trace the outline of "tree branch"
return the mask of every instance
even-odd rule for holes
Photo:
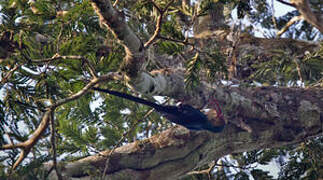
[[[195,45],[186,41],[183,41],[175,39],[168,38],[160,35],[158,35],[158,38],[163,40],[170,41],[178,43],[185,45],[193,46],[194,48]]]
[[[118,75],[119,74],[113,73],[108,73],[110,74],[100,76],[96,78],[93,78],[83,89],[76,93],[66,98],[59,100],[50,107],[55,107],[55,108],[61,105],[74,100],[82,96],[86,93],[93,87],[100,82],[103,81],[115,79]]]
[[[97,75],[95,69],[87,58],[83,56],[73,55],[66,56],[62,56],[58,54],[55,54],[53,57],[49,58],[35,60],[31,60],[31,62],[39,64],[48,63],[56,61],[61,59],[65,60],[68,59],[74,59],[84,61],[87,65],[89,69],[90,73],[92,76],[93,77],[97,77]]]
[[[12,168],[12,170],[15,170],[17,167],[24,159],[29,153],[31,149],[37,142],[38,141],[45,130],[47,128],[51,118],[51,113],[52,113],[54,109],[53,108],[49,108],[44,114],[41,122],[37,128],[28,140],[24,142],[16,144],[9,144],[3,145],[0,149],[2,150],[9,149],[13,149],[18,148],[22,149],[19,157],[14,164]]]
[[[303,19],[303,17],[301,16],[296,16],[292,18],[280,31],[278,31],[276,35],[279,37],[285,32],[287,31],[289,27],[298,21]]]
[[[321,14],[317,14],[313,13],[312,8],[311,10],[310,5],[308,1],[309,0],[291,0],[291,4],[293,4],[303,17],[304,19],[315,27],[322,33],[323,33],[323,19],[320,18]]]
[[[14,164],[12,168],[13,170],[17,168],[17,167],[24,159],[29,153],[32,147],[37,143],[41,136],[48,126],[51,120],[53,111],[55,110],[55,108],[66,103],[76,99],[82,96],[86,93],[94,86],[98,83],[105,80],[112,79],[116,78],[117,74],[115,73],[109,73],[109,74],[101,76],[97,78],[95,78],[86,85],[83,89],[67,98],[59,100],[55,103],[48,107],[46,112],[44,114],[41,122],[30,138],[26,141],[21,143],[15,144],[6,144],[1,147],[0,146],[0,150],[13,149],[19,148],[22,149],[22,150],[18,159]]]
[[[17,65],[17,63],[10,71],[9,69],[9,73],[8,71],[5,76],[1,79],[1,84],[5,84],[12,75],[21,65]]]
[[[54,113],[52,111],[51,116],[51,122],[50,120],[51,128],[51,137],[50,139],[52,148],[53,164],[53,168],[55,169],[57,177],[58,177],[58,180],[63,180],[63,179],[59,171],[60,171],[57,166],[57,156],[56,141],[56,137],[55,139],[56,133],[55,134],[56,129],[54,117]]]
[[[142,65],[144,62],[144,53],[145,49],[143,44],[136,34],[135,34],[127,24],[124,17],[123,13],[116,11],[109,0],[92,0],[92,6],[99,17],[101,24],[105,25],[114,35],[124,47],[126,52],[126,57],[125,57],[122,69],[130,78],[135,78],[142,70]]]
[[[276,0],[279,2],[286,5],[293,7],[294,7],[296,6],[292,4],[283,0]]]
[[[119,179],[130,174],[133,179],[157,179],[162,174],[167,174],[167,178],[177,178],[189,172],[193,169],[210,162],[210,160],[219,158],[227,154],[243,152],[264,148],[272,148],[301,142],[305,139],[315,136],[320,136],[322,132],[323,102],[321,102],[323,94],[322,89],[299,89],[273,88],[247,89],[239,91],[237,88],[230,88],[232,98],[227,93],[221,93],[217,96],[224,96],[221,100],[228,100],[225,108],[227,116],[234,115],[238,109],[242,114],[246,121],[254,130],[252,135],[245,131],[230,124],[225,129],[222,133],[217,134],[201,131],[188,131],[187,129],[180,127],[171,128],[163,132],[148,139],[131,143],[115,149],[115,153],[111,154],[108,168],[106,172],[109,178],[114,179]],[[90,156],[78,161],[69,163],[62,170],[62,174],[66,177],[85,177],[89,176],[90,172],[84,170],[99,170],[108,158],[110,151],[104,151],[97,155]],[[275,118],[266,118],[266,116],[273,117],[264,112],[270,109],[269,104],[265,105],[249,106],[248,103],[241,102],[237,99],[252,99],[251,103],[258,103],[253,101],[261,96],[278,107],[279,119]],[[253,112],[258,112],[257,108],[261,108],[264,115],[258,115],[257,119],[254,118]],[[232,107],[230,101],[236,102],[240,102],[240,107]],[[293,99],[292,95],[298,98]],[[54,172],[51,177],[55,177]]]
[[[166,11],[167,13],[167,11],[169,7],[174,1],[175,0],[171,0],[162,11],[158,6],[159,5],[156,5],[154,1],[151,1],[154,7],[158,10],[160,14],[157,20],[156,28],[154,33],[152,37],[144,44],[144,47],[147,48],[156,40],[160,32],[162,23],[163,16]]]

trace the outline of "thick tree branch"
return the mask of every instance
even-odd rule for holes
[[[184,82],[182,78],[183,76],[167,72],[161,72],[157,73],[155,70],[156,76],[143,72],[143,64],[145,60],[144,55],[145,49],[139,38],[135,34],[126,23],[122,15],[113,8],[110,1],[106,0],[92,0],[92,5],[99,16],[101,22],[120,40],[120,42],[124,47],[126,51],[126,56],[123,64],[121,69],[127,76],[127,80],[130,86],[134,89],[144,94],[151,95],[166,95],[172,97],[178,97],[178,92],[183,92],[184,88]],[[165,10],[161,10],[163,13],[171,5],[172,1],[170,1],[166,6]],[[156,32],[157,36],[159,31],[157,27]],[[153,35],[152,40],[155,39]]]
[[[196,167],[199,167],[226,154],[244,152],[264,148],[272,148],[301,142],[307,138],[322,135],[323,109],[323,90],[317,89],[292,89],[278,88],[260,88],[256,90],[231,88],[223,90],[219,88],[216,92],[219,92],[218,96],[219,100],[228,101],[225,107],[227,117],[230,117],[229,122],[234,118],[233,115],[238,111],[244,119],[255,131],[251,134],[233,125],[228,125],[225,129],[223,133],[215,134],[200,131],[196,132],[180,127],[169,129],[157,135],[145,140],[136,142],[117,148],[110,158],[107,174],[108,178],[113,179],[124,179],[130,175],[133,179],[160,179],[160,174],[165,174],[164,179],[173,179],[178,177],[184,175]],[[96,171],[105,163],[111,151],[105,151],[98,155],[90,156],[81,160],[67,164],[62,171],[62,175],[66,177],[85,177],[90,175],[86,172]],[[254,100],[260,96],[273,104],[257,104],[260,103]],[[268,113],[274,108],[279,114],[274,115]],[[256,119],[254,113],[259,114]],[[52,177],[56,175],[52,172]]]
[[[144,47],[142,42],[126,23],[123,13],[115,10],[109,0],[92,0],[92,5],[94,9],[98,15],[101,23],[107,27],[111,31],[124,47],[126,52],[126,56],[124,62],[122,70],[131,78],[137,77],[138,73],[142,71],[142,65],[144,62]]]

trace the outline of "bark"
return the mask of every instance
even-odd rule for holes
[[[322,135],[323,103],[323,89],[299,89],[274,87],[254,88],[238,88],[218,86],[214,87],[208,84],[204,83],[192,93],[185,91],[184,84],[184,70],[173,67],[148,73],[143,71],[146,50],[141,41],[127,25],[122,15],[113,8],[110,1],[104,0],[92,0],[92,5],[99,16],[101,23],[110,29],[125,47],[126,55],[122,69],[128,79],[129,85],[141,93],[152,95],[162,95],[184,100],[187,103],[201,107],[209,103],[210,96],[214,95],[221,105],[229,123],[221,134],[214,134],[207,132],[193,132],[181,127],[172,128],[150,138],[125,145],[116,149],[109,158],[110,151],[105,151],[93,156],[90,156],[75,162],[60,164],[61,172],[64,177],[86,178],[102,176],[108,157],[107,179],[173,179],[184,175],[196,167],[199,167],[226,154],[242,152],[264,148],[271,148],[298,143],[308,138]],[[223,53],[230,54],[231,58],[238,62],[244,55],[251,54],[256,58],[250,60],[270,60],[274,55],[275,50],[279,49],[287,52],[294,56],[303,55],[305,51],[315,51],[320,45],[287,39],[270,39],[256,38],[246,34],[233,35],[231,31],[222,26],[214,26],[211,32],[198,29],[198,35],[190,40],[192,44],[198,44],[201,49],[206,48],[210,51],[214,49],[221,49]],[[56,173],[52,172],[50,178],[55,179]],[[233,71],[231,76],[239,76]],[[48,170],[52,165],[47,164]]]
[[[184,175],[193,169],[201,166],[226,154],[244,152],[264,148],[271,148],[298,143],[308,138],[321,135],[323,118],[322,107],[323,93],[321,89],[269,88],[253,88],[213,87],[207,84],[202,85],[195,95],[189,94],[185,91],[183,80],[185,72],[181,69],[174,69],[160,70],[149,73],[142,71],[142,49],[136,49],[139,45],[138,41],[133,41],[136,37],[125,24],[119,21],[115,16],[110,1],[92,1],[102,21],[114,32],[126,48],[130,47],[125,60],[125,67],[130,70],[124,72],[131,79],[130,84],[136,90],[146,94],[163,95],[178,98],[188,97],[188,101],[204,106],[212,93],[224,109],[225,117],[229,123],[221,134],[214,134],[207,132],[193,132],[181,127],[172,128],[150,138],[125,145],[116,149],[109,158],[110,150],[105,151],[93,156],[90,156],[75,162],[61,164],[61,172],[64,177],[85,178],[102,176],[108,157],[107,179],[174,179]],[[245,54],[253,54],[257,57],[270,60],[273,50],[278,49],[286,50],[295,55],[302,54],[307,50],[314,51],[319,45],[287,39],[283,40],[257,38],[244,34],[234,37],[229,30],[222,27],[208,31],[198,30],[198,36],[191,40],[193,44],[200,44],[201,48],[206,47],[210,48],[209,44],[218,44],[223,52],[234,51],[235,58],[239,59]],[[55,179],[56,174],[52,171],[50,178]],[[129,34],[129,38],[124,38],[121,34]],[[140,54],[140,56],[129,56],[129,54]],[[108,8],[100,4],[108,3]],[[118,28],[117,23],[124,28]],[[290,44],[295,45],[290,48]],[[48,169],[52,166],[48,164]]]
[[[119,41],[124,47],[127,55],[124,60],[124,67],[122,68],[129,77],[134,77],[138,76],[138,72],[142,71],[142,64],[144,61],[144,49],[143,44],[126,23],[124,14],[114,9],[110,1],[106,0],[92,0],[92,6],[98,15],[99,15],[100,23],[109,29],[116,37]]]
[[[215,134],[203,131],[189,131],[182,127],[177,127],[169,129],[148,139],[131,143],[121,147],[117,148],[110,158],[106,178],[111,179],[174,179],[184,175],[193,169],[201,166],[226,154],[244,152],[264,148],[271,148],[298,143],[303,141],[308,138],[322,135],[323,109],[323,89],[271,88],[245,89],[241,88],[219,88],[215,89],[218,100],[225,103],[226,114],[225,117],[229,119],[229,124],[221,134]],[[87,157],[78,161],[62,165],[62,175],[66,177],[83,178],[91,176],[100,176],[103,171],[109,151],[105,151],[96,155]],[[233,124],[235,117],[242,117],[244,122],[253,129],[251,134]],[[49,179],[55,179],[56,174],[52,172]]]
[[[308,0],[290,0],[291,4],[294,5],[297,10],[298,10],[305,20],[315,27],[322,33],[323,33],[323,19],[322,12],[314,13],[311,8]]]

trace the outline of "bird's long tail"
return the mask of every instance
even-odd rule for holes
[[[163,106],[156,104],[156,103],[145,100],[131,95],[123,93],[120,93],[120,92],[107,89],[98,88],[96,87],[91,88],[97,91],[103,92],[119,97],[123,98],[139,103],[155,108],[158,112],[162,107]]]

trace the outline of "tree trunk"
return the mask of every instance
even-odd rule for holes
[[[232,88],[222,89],[217,87],[218,97],[219,101],[227,101],[225,105],[236,106],[227,111],[225,117],[229,119],[229,123],[221,134],[215,134],[204,131],[190,131],[182,127],[177,127],[169,129],[148,139],[134,142],[118,148],[109,157],[110,151],[105,151],[93,156],[90,156],[80,160],[62,165],[62,175],[66,177],[75,177],[82,178],[92,176],[101,176],[108,158],[107,175],[107,179],[148,179],[174,179],[184,175],[193,169],[199,167],[228,154],[243,152],[265,148],[273,148],[298,143],[310,138],[322,135],[323,108],[323,90],[317,89],[275,88],[262,88],[254,89]],[[251,133],[250,133],[238,127],[232,123],[241,121],[251,128]],[[267,102],[264,104],[259,104],[259,97]],[[56,173],[52,172],[50,178],[55,179]],[[46,167],[52,167],[48,163]]]

